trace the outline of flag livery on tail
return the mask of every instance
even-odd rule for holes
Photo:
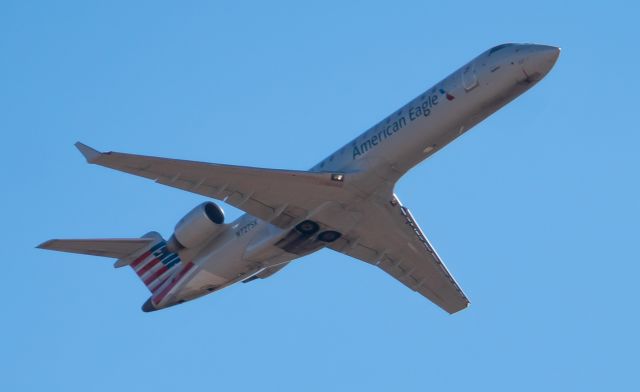
[[[192,262],[186,263],[182,263],[179,255],[168,250],[166,241],[157,233],[153,232],[145,235],[145,237],[157,238],[157,242],[152,243],[148,249],[134,259],[129,265],[152,293],[151,302],[154,306],[159,305],[167,295],[176,285],[184,275],[190,271],[193,266]]]

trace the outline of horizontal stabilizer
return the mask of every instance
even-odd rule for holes
[[[74,253],[122,259],[135,253],[157,240],[153,238],[138,238],[136,239],[52,239],[37,246],[38,248],[43,249]]]

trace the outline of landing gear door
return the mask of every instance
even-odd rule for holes
[[[475,63],[473,62],[464,67],[462,74],[462,82],[466,92],[473,90],[479,84],[475,70]]]

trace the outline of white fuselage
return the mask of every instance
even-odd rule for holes
[[[540,45],[507,44],[496,47],[483,53],[336,151],[313,167],[310,171],[340,173],[345,173],[345,186],[352,187],[359,198],[367,198],[379,191],[381,183],[392,190],[398,179],[410,169],[443,147],[531,87],[550,70],[559,54],[559,48]],[[181,257],[192,259],[196,266],[193,273],[178,286],[165,306],[198,297],[261,273],[270,267],[288,262],[302,255],[288,252],[275,245],[289,232],[246,214],[229,224],[227,230],[204,247]],[[349,212],[352,205],[328,206],[326,211],[317,212],[339,216]],[[353,218],[347,223],[333,229],[346,233],[351,225],[357,224],[357,214],[352,214]]]

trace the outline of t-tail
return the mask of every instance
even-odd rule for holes
[[[152,295],[142,306],[142,310],[146,312],[157,310],[163,303],[168,294],[182,277],[193,267],[193,263],[183,263],[178,253],[169,251],[167,247],[167,243],[157,232],[152,232],[145,235],[143,238],[151,238],[155,240],[147,249],[137,252],[141,254],[128,257],[127,260],[119,260],[120,264],[124,264],[131,260],[129,265],[150,291]]]
[[[170,305],[167,301],[168,295],[181,279],[185,275],[193,268],[193,262],[183,263],[179,254],[168,249],[167,243],[159,233],[151,232],[138,239],[81,239],[64,240],[56,239],[48,241],[38,246],[38,248],[76,253],[118,258],[114,265],[116,268],[128,266],[135,272],[151,293],[151,297],[143,304],[142,310],[146,312],[154,311]]]

